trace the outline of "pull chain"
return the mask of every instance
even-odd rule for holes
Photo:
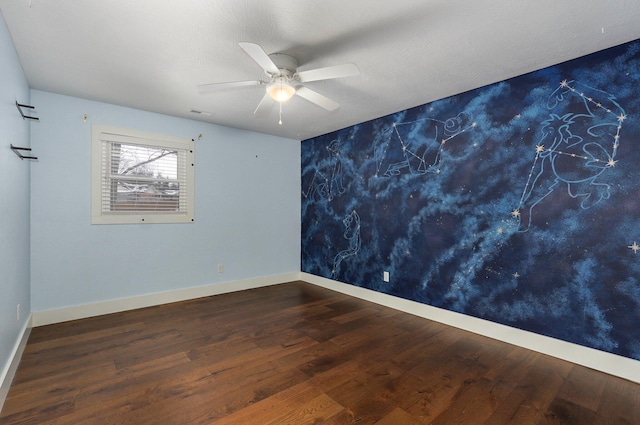
[[[282,102],[279,102],[279,125],[282,125]]]

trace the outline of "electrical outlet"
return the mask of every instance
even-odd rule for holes
[[[390,276],[388,271],[384,271],[383,274],[383,281],[385,282],[389,282],[390,280]]]
[[[218,273],[223,273],[224,271],[224,265],[223,263],[219,263],[217,269],[218,269]]]
[[[17,321],[20,321],[20,304],[17,304]]]

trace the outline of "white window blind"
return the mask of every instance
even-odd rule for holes
[[[93,173],[92,222],[98,224],[131,223],[186,222],[193,221],[193,172],[194,142],[190,139],[182,139],[137,132],[132,130],[118,129],[94,125],[93,145],[94,167]]]

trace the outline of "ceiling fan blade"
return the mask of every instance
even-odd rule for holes
[[[260,85],[265,83],[259,80],[253,81],[241,81],[231,82],[213,83],[198,85],[197,87],[201,90],[216,90],[234,88],[238,87]]]
[[[267,92],[262,99],[253,114],[257,117],[263,117],[269,114],[275,102]]]
[[[332,111],[338,108],[340,105],[332,100],[312,90],[305,87],[299,87],[296,92],[297,95],[327,110]]]
[[[240,42],[239,45],[263,70],[269,74],[280,75],[280,71],[277,67],[265,52],[258,44],[247,42]]]
[[[356,64],[349,63],[345,64],[320,68],[299,72],[297,74],[299,81],[306,82],[353,76],[359,75],[360,72]]]

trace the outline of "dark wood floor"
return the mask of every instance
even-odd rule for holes
[[[241,424],[245,425],[360,424],[394,425],[409,424],[640,424],[640,385],[533,352],[300,282],[286,284],[36,328],[32,333],[0,418],[0,424],[137,424]]]

